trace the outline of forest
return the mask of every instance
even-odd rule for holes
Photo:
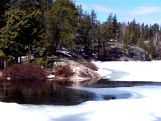
[[[80,53],[85,57],[89,58],[92,57],[99,59],[105,58],[109,55],[109,50],[112,46],[116,44],[124,49],[128,48],[131,44],[142,48],[150,54],[153,59],[160,59],[161,54],[160,51],[160,40],[161,34],[160,25],[156,23],[152,25],[142,23],[138,23],[135,19],[127,23],[119,22],[116,15],[112,13],[109,13],[107,20],[103,22],[97,21],[97,16],[94,10],[89,13],[82,9],[82,5],[76,5],[76,3],[71,0],[10,0],[1,0],[0,3],[0,51],[1,55],[5,55],[8,59],[9,62],[19,63],[18,59],[19,57],[21,61],[21,56],[35,57],[39,62],[46,61],[47,57],[51,56],[56,54],[58,50],[67,49],[71,53],[77,55]]]

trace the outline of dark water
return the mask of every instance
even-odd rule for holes
[[[161,82],[157,82],[151,81],[152,82],[148,81],[149,82],[145,81],[111,81],[106,79],[102,79],[100,80],[95,83],[91,85],[90,85],[87,83],[82,83],[83,86],[86,87],[101,88],[110,88],[125,87],[130,87],[137,86],[152,85],[160,85],[161,87]]]
[[[24,83],[14,84],[6,82],[1,82],[0,85],[0,101],[5,102],[15,102],[20,104],[24,104],[51,105],[76,105],[82,103],[86,101],[93,100],[102,100],[121,99],[125,99],[130,97],[131,96],[130,93],[123,94],[117,95],[98,95],[90,92],[84,91],[79,90],[70,88],[66,86],[61,86],[53,83],[53,82],[33,83]],[[118,82],[106,80],[100,80],[96,83],[91,85],[88,85],[84,83],[82,85],[87,87],[90,88],[98,88],[125,87],[133,86],[152,85],[161,85],[161,83],[148,82]]]
[[[35,104],[52,105],[74,105],[82,103],[89,100],[94,100],[95,96],[93,93],[88,93],[84,91],[75,90],[64,86],[59,86],[49,82],[48,83],[36,84],[21,84],[17,85],[2,83],[0,85],[0,101],[5,102],[15,102],[21,104]]]

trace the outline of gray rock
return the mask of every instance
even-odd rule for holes
[[[143,49],[137,46],[129,46],[128,49],[126,49],[122,47],[123,48],[114,47],[109,49],[108,52],[104,57],[105,60],[108,61],[149,61],[151,60],[151,56]]]
[[[117,60],[122,61],[132,61],[132,59],[130,59],[130,58],[126,56],[123,56],[121,57]]]
[[[128,51],[128,57],[132,59],[132,60],[139,61],[150,61],[151,59],[150,55],[143,49],[137,46],[129,46]]]
[[[136,45],[129,45],[128,48],[125,48],[123,45],[123,44],[116,42],[118,43],[113,43],[113,41],[110,45],[110,46],[99,58],[98,56],[98,60],[105,61],[148,61],[152,60],[152,58],[149,53],[145,51],[145,50],[141,48]]]

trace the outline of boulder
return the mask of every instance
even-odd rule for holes
[[[150,61],[151,59],[150,55],[143,49],[137,46],[129,46],[128,51],[128,58],[129,58],[135,61]]]
[[[132,45],[128,46],[128,48],[124,48],[123,46],[112,46],[105,52],[104,52],[103,56],[100,56],[102,57],[97,59],[103,61],[150,61],[151,59],[151,58],[150,54],[143,49],[135,45]]]
[[[123,56],[119,58],[118,61],[132,61],[132,59],[126,56]]]

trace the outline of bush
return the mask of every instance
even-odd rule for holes
[[[4,78],[10,77],[11,82],[12,81],[17,81],[15,82],[22,81],[20,82],[25,81],[31,82],[36,81],[42,81],[46,80],[46,73],[39,65],[29,64],[24,64],[20,65],[17,64],[13,65],[4,70],[3,75]]]
[[[45,58],[36,58],[35,62],[33,63],[39,65],[40,65],[46,68],[52,68],[53,64],[52,63],[49,59]]]
[[[92,63],[88,61],[84,63],[83,64],[83,65],[95,71],[99,70],[98,69],[95,64]]]
[[[87,60],[74,60],[77,62],[85,66],[86,67],[87,67],[95,71],[99,70],[98,69],[96,65]]]
[[[72,76],[74,74],[71,68],[69,67],[71,66],[65,65],[59,65],[55,67],[54,67],[53,71],[54,69],[54,75],[56,76],[60,76],[67,77],[67,78]]]

